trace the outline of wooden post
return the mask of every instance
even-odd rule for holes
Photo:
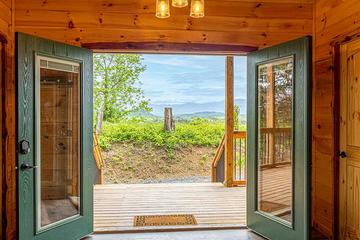
[[[4,191],[2,182],[3,180],[3,176],[5,175],[2,171],[3,162],[6,158],[3,158],[3,147],[2,149],[4,139],[3,138],[3,120],[2,116],[4,112],[3,105],[3,96],[1,96],[0,99],[0,137],[1,135],[0,144],[0,163],[2,163],[0,167],[0,176],[1,174],[0,181],[0,185],[2,189],[2,191]],[[6,67],[5,62],[6,64],[5,57],[6,59],[5,52],[5,39],[0,33],[0,88],[3,88],[5,84],[3,83],[5,79],[5,69]],[[3,201],[2,197],[5,195],[3,193],[0,197],[0,206],[3,206],[2,199]],[[0,236],[3,236],[2,231],[2,225],[0,228]],[[0,92],[3,93],[3,89],[0,89]],[[3,219],[2,217],[4,223],[4,215],[2,215]],[[6,236],[3,237],[6,238]]]
[[[269,157],[268,161],[269,160],[268,164],[272,165],[275,164],[275,83],[273,71],[273,67],[270,63],[267,67],[267,71],[266,73],[269,86],[267,93],[267,97],[266,116],[266,127],[270,130],[269,135]]]
[[[234,141],[233,137],[234,133],[234,68],[233,66],[234,60],[232,56],[228,56],[226,59],[226,69],[225,92],[225,170],[224,185],[227,187],[233,187],[234,162]]]
[[[164,113],[164,127],[165,131],[170,132],[175,131],[175,122],[173,118],[172,109],[173,108],[165,108]]]
[[[101,111],[99,111],[97,117],[96,128],[95,132],[97,136],[101,133],[102,124],[103,118],[103,112]]]

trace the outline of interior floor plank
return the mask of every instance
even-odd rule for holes
[[[124,234],[95,234],[85,238],[83,240],[130,240],[246,240],[262,240],[265,239],[256,234],[246,229],[239,230],[223,230],[201,231],[195,231],[173,232],[150,233]]]

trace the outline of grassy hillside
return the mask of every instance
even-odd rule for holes
[[[199,118],[176,123],[176,131],[171,133],[164,132],[162,122],[137,121],[124,120],[118,123],[111,123],[105,122],[100,137],[100,141],[106,165],[106,169],[105,178],[107,183],[128,183],[159,182],[163,181],[167,182],[178,181],[210,181],[211,163],[218,146],[224,133],[224,124],[223,120],[212,120]]]
[[[224,133],[224,123],[221,121],[212,121],[205,119],[194,119],[188,122],[183,122],[177,123],[175,132],[170,133],[163,131],[163,123],[157,122],[129,121],[125,121],[117,123],[104,123],[100,139],[100,144],[103,149],[109,149],[112,144],[118,142],[149,142],[159,147],[163,147],[167,150],[171,150],[176,148],[190,146],[217,146]]]

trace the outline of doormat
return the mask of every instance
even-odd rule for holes
[[[197,225],[197,222],[195,218],[192,214],[184,214],[182,215],[155,215],[135,216],[134,219],[134,227],[159,226],[166,226],[187,225]]]

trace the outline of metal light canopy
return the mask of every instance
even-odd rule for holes
[[[190,16],[194,18],[201,18],[205,16],[205,13],[204,0],[192,0],[191,3],[190,12]],[[156,0],[156,17],[161,18],[166,18],[170,17],[170,5],[169,0]],[[173,7],[177,7],[179,8],[188,6],[188,0],[172,0],[172,5]]]
[[[172,0],[172,5],[173,7],[182,8],[188,6],[188,0]]]

